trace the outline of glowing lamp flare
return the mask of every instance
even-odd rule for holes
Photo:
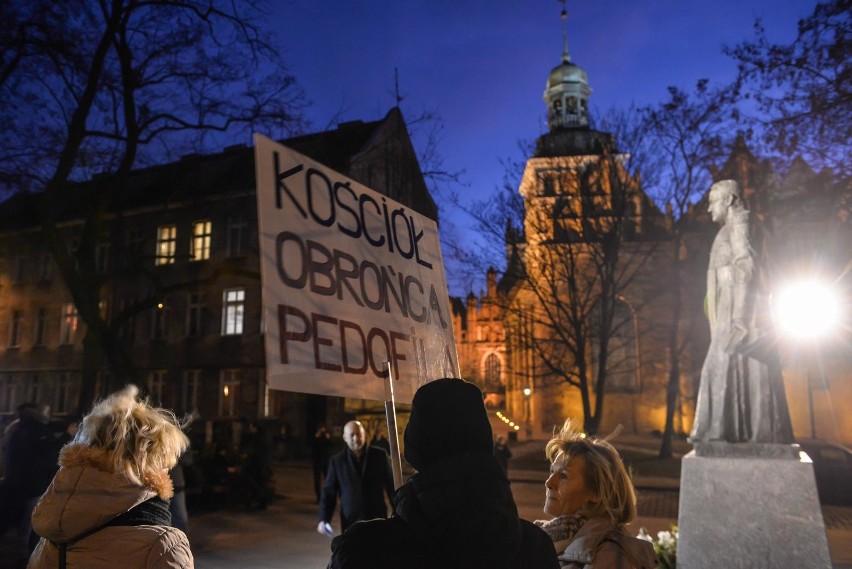
[[[774,306],[776,322],[784,333],[799,338],[813,338],[821,336],[831,331],[839,319],[840,303],[836,292],[830,287],[814,281],[807,281],[792,285],[782,290],[775,299]]]

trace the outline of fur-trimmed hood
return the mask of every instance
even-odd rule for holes
[[[166,471],[146,478],[144,487],[130,481],[121,473],[115,473],[108,454],[104,450],[80,444],[69,444],[61,450],[59,462],[61,468],[33,512],[33,528],[38,535],[55,542],[64,542],[103,524],[141,503],[158,495],[165,500],[173,496],[173,485]]]
[[[108,453],[102,449],[80,444],[68,444],[60,451],[59,464],[61,468],[88,467],[95,468],[103,472],[115,474],[114,466]],[[166,471],[148,474],[143,480],[146,487],[156,492],[161,499],[170,499],[174,493],[173,483]]]

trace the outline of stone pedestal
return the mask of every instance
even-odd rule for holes
[[[824,523],[818,499],[812,461],[802,452],[798,460],[775,458],[696,456],[694,451],[683,457],[679,509],[679,533],[677,565],[686,569],[716,568],[832,568]]]

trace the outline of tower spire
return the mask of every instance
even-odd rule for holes
[[[550,130],[566,128],[588,128],[588,100],[591,90],[588,84],[588,78],[584,70],[572,62],[568,46],[567,19],[567,0],[559,0],[562,5],[561,13],[563,38],[563,47],[560,65],[554,68],[549,75],[545,92],[543,97],[548,107],[548,125]]]
[[[568,47],[567,30],[567,13],[566,0],[560,0],[563,7],[561,12],[563,43],[562,62],[567,63],[571,61],[571,58]]]

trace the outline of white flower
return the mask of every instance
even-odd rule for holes
[[[660,531],[657,535],[657,540],[660,546],[661,547],[667,549],[673,547],[675,544],[675,539],[669,531]]]
[[[636,537],[643,540],[653,543],[653,539],[647,532],[646,528],[642,527],[641,526],[639,532]]]

